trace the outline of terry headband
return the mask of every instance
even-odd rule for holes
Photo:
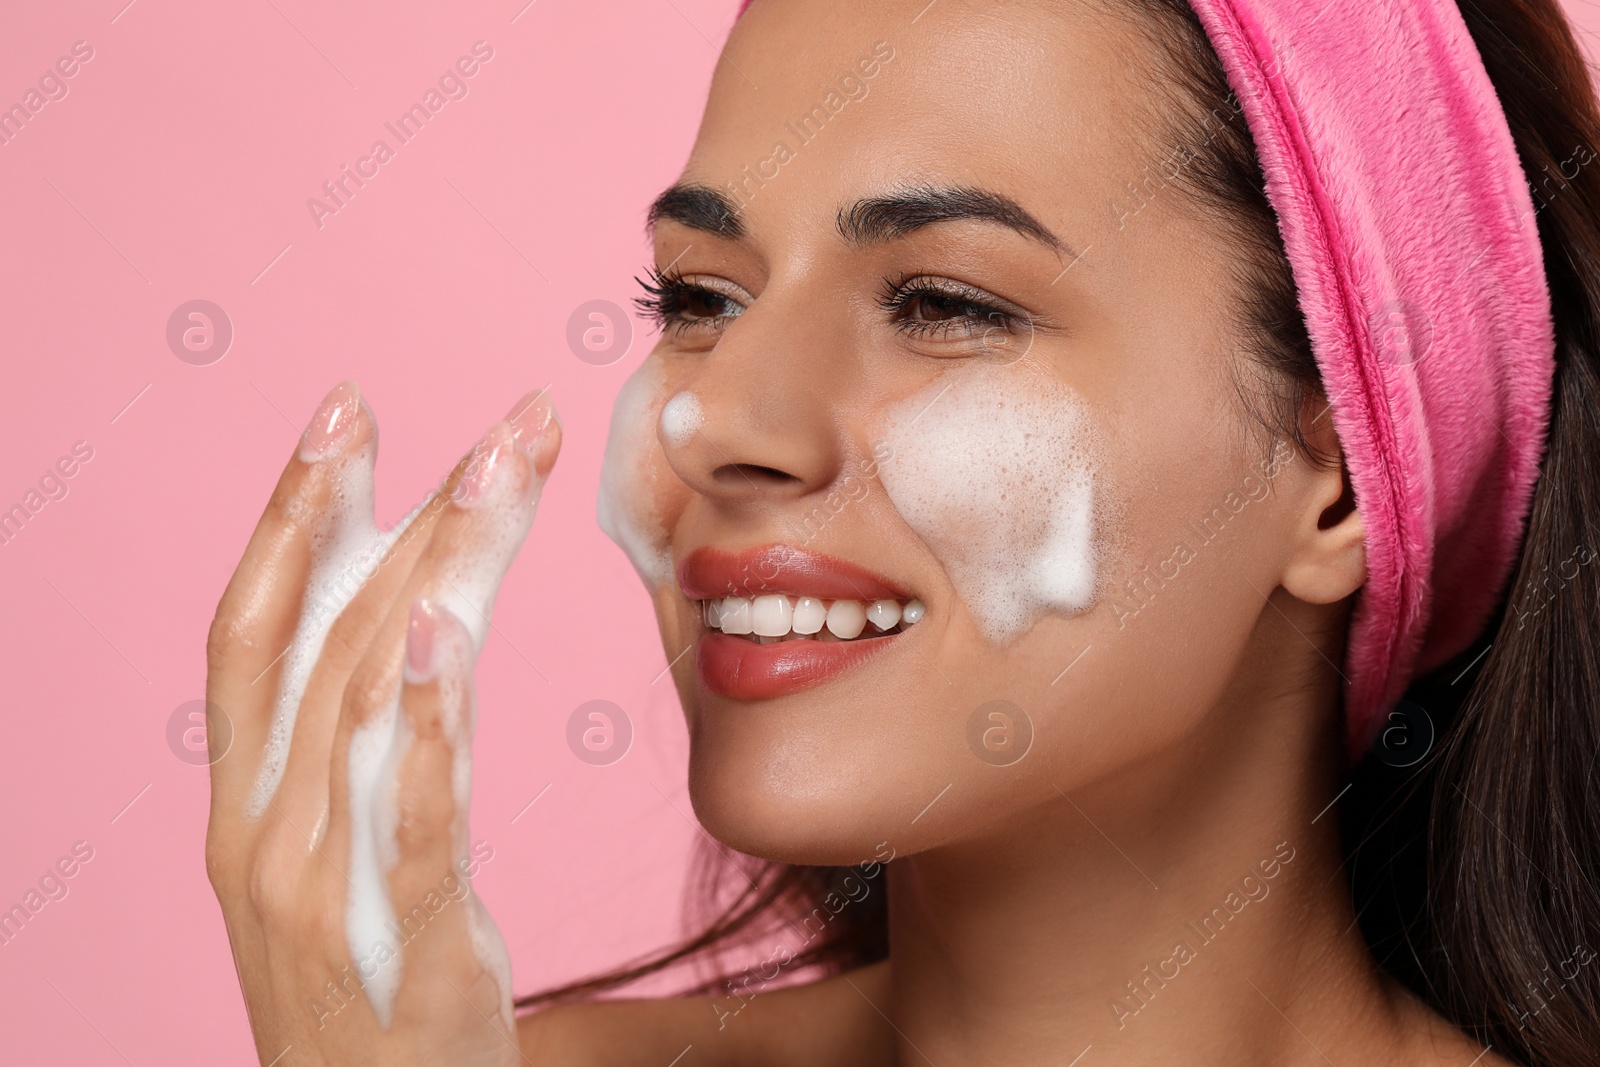
[[[1353,611],[1344,666],[1344,705],[1352,755],[1364,752],[1413,677],[1437,668],[1467,648],[1488,623],[1517,555],[1547,434],[1554,357],[1552,312],[1532,199],[1503,110],[1455,0],[1191,0],[1238,97],[1263,167],[1365,533],[1367,577]]]
[[[1352,755],[1365,751],[1413,677],[1437,668],[1467,648],[1488,623],[1517,555],[1548,428],[1554,349],[1551,307],[1532,199],[1503,110],[1454,0],[1191,0],[1237,97],[1258,151],[1364,530],[1367,576],[1353,610],[1343,671],[1345,712]]]

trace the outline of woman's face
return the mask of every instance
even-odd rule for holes
[[[1234,238],[1170,183],[1150,81],[1157,54],[1132,23],[1081,3],[780,1],[756,3],[731,36],[689,164],[655,211],[654,250],[666,320],[661,341],[619,398],[607,459],[601,518],[648,581],[690,729],[693,806],[712,834],[745,851],[798,862],[858,863],[887,841],[901,855],[957,839],[1153,758],[1215,750],[1231,706],[1258,702],[1318,654],[1308,644],[1292,656],[1260,627],[1324,479],[1257,431],[1238,400]],[[722,634],[707,627],[704,600],[724,595],[787,597],[788,611],[816,615],[834,600],[921,602],[921,620],[846,641]],[[767,599],[754,615],[785,626],[785,604]]]

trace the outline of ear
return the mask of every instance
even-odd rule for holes
[[[1300,467],[1303,508],[1291,534],[1292,542],[1280,583],[1287,592],[1306,603],[1327,604],[1342,600],[1356,592],[1366,580],[1364,528],[1329,419],[1325,402],[1319,405],[1324,412],[1307,427],[1307,439],[1319,453],[1333,458],[1329,463],[1317,466],[1301,455],[1294,460]]]

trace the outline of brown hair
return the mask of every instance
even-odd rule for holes
[[[1495,620],[1474,647],[1431,677],[1419,679],[1340,804],[1347,867],[1363,932],[1379,963],[1440,1013],[1505,1056],[1530,1067],[1600,1067],[1600,567],[1593,567],[1600,495],[1600,177],[1592,167],[1600,125],[1586,64],[1556,0],[1457,0],[1505,111],[1530,186],[1554,305],[1557,359],[1550,438],[1519,562]],[[1255,148],[1217,57],[1186,0],[1115,0],[1107,6],[1136,15],[1169,59],[1162,90],[1171,134],[1186,150],[1175,183],[1240,236],[1238,324],[1255,374],[1240,385],[1250,410],[1271,433],[1292,438],[1313,461],[1333,462],[1307,442],[1300,413],[1321,394],[1319,377]],[[701,934],[619,971],[518,1000],[522,1010],[597,995],[644,976],[736,946],[806,915],[852,868],[799,867],[704,850],[690,902],[727,900],[716,888],[730,879],[740,888],[713,919],[696,918]],[[884,894],[879,890],[847,910],[795,960],[813,973],[838,972],[886,957]],[[713,976],[690,991],[719,992],[729,980]]]

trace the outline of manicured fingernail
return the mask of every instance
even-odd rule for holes
[[[548,473],[554,463],[559,444],[561,424],[547,389],[526,394],[508,413],[507,420],[511,426],[514,439],[531,461],[536,474],[542,477]]]
[[[339,451],[348,438],[355,424],[361,401],[359,389],[355,382],[347,380],[338,385],[326,395],[303,435],[299,457],[308,463],[328,458]]]
[[[404,673],[405,681],[413,685],[425,683],[433,679],[437,672],[436,653],[437,616],[435,606],[426,598],[418,598],[411,605],[408,621]]]
[[[453,501],[459,506],[465,508],[475,507],[486,498],[494,481],[506,467],[510,451],[515,446],[508,424],[503,421],[496,424],[474,448],[463,473],[452,494]]]

